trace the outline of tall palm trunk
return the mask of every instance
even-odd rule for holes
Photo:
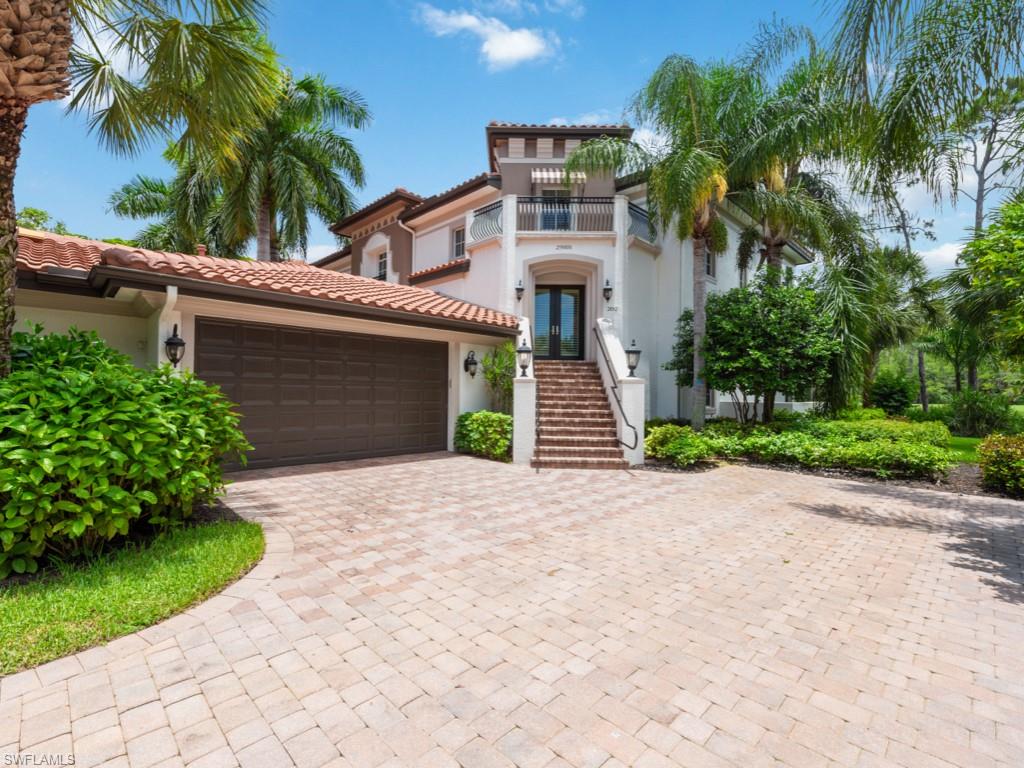
[[[274,226],[272,205],[269,197],[265,197],[261,200],[257,215],[257,260],[264,261],[273,261],[273,232]]]
[[[924,412],[927,413],[929,408],[929,401],[926,376],[926,366],[925,353],[920,347],[917,351],[917,364],[919,383],[920,403]]]
[[[693,266],[692,270],[693,288],[693,374],[694,378],[692,391],[693,397],[691,419],[692,426],[698,430],[703,428],[705,419],[706,397],[707,390],[704,378],[704,359],[702,350],[706,331],[706,300],[707,296],[706,265],[708,243],[705,235],[693,236]]]
[[[10,374],[11,354],[11,340],[15,319],[16,260],[18,253],[18,242],[14,195],[15,172],[20,151],[21,139],[24,132],[29,103],[16,98],[0,98],[0,379]]]
[[[967,385],[970,390],[975,391],[979,389],[978,376],[978,371],[977,364],[973,361],[968,364],[967,377]]]

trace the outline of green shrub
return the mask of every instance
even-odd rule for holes
[[[1024,497],[1024,437],[1017,436],[991,435],[983,440],[978,447],[977,451],[983,482],[986,486],[1006,493],[1013,496]]]
[[[998,394],[979,391],[966,390],[953,396],[950,404],[951,418],[950,423],[951,429],[956,435],[982,437],[995,432],[1006,433],[1016,433],[1023,430],[1019,417],[1014,411],[1008,398]]]
[[[902,415],[915,400],[917,393],[917,385],[901,372],[893,370],[882,370],[876,376],[870,391],[871,402],[875,407],[880,408],[888,415]]]
[[[656,417],[645,421],[645,435],[650,433],[652,429],[665,425],[670,425],[687,426],[691,423],[688,420],[679,418],[671,417],[666,418],[660,417]]]
[[[689,426],[667,424],[652,429],[645,441],[645,451],[647,455],[672,462],[678,466],[685,467],[710,458],[713,453],[712,447],[706,439],[692,430]]]
[[[910,408],[905,415],[910,421],[917,422],[938,422],[942,423],[948,427],[952,425],[953,415],[952,410],[950,406],[946,404],[930,404],[929,409],[927,412],[920,408]]]
[[[927,422],[917,423],[884,419],[851,421],[827,420],[807,420],[798,430],[822,437],[832,437],[847,438],[858,441],[886,440],[892,442],[905,442],[930,444],[941,448],[948,447],[951,432],[940,422]]]
[[[455,449],[460,452],[481,456],[500,461],[510,461],[513,429],[513,419],[511,415],[483,410],[464,413],[457,418],[454,440]]]
[[[15,334],[16,355],[13,373],[0,384],[0,505],[6,521],[0,532],[0,579],[12,572],[36,572],[40,557],[74,558],[96,553],[112,538],[127,535],[135,524],[171,527],[190,515],[195,504],[209,502],[223,490],[221,457],[242,458],[250,447],[238,427],[238,417],[217,388],[208,386],[189,374],[177,375],[167,366],[152,371],[135,368],[126,357],[110,349],[93,332],[43,335],[37,328],[30,334]]]
[[[863,408],[857,407],[844,409],[835,414],[835,419],[845,421],[870,420],[886,418],[886,412],[881,408]]]

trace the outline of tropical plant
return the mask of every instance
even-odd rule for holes
[[[1006,433],[1016,433],[1023,430],[1024,426],[1014,412],[1009,401],[1005,396],[995,393],[968,390],[957,394],[952,399],[950,405],[950,428],[956,435],[982,437],[995,432]]]
[[[688,426],[668,424],[651,429],[645,439],[645,455],[670,462],[680,467],[687,467],[709,458],[714,453],[708,440]]]
[[[286,73],[272,110],[256,128],[236,138],[232,150],[235,160],[227,173],[218,176],[223,196],[217,216],[228,239],[241,243],[256,236],[257,259],[276,261],[289,251],[306,252],[310,211],[326,223],[333,223],[355,208],[351,185],[363,186],[365,176],[361,159],[351,139],[337,131],[340,127],[364,128],[371,116],[359,93],[328,84],[320,74],[295,79]]]
[[[90,127],[108,149],[121,154],[133,154],[158,136],[174,137],[181,152],[217,157],[239,133],[244,133],[271,104],[278,73],[268,44],[257,34],[263,6],[259,0],[40,0],[0,3],[3,33],[0,37],[0,247],[0,379],[10,372],[10,341],[13,328],[17,235],[14,198],[14,178],[28,111],[33,104],[71,96],[70,108],[88,114]]]
[[[757,420],[759,412],[764,422],[771,422],[774,415],[774,394],[778,392],[792,395],[820,385],[826,376],[828,361],[839,352],[840,343],[832,337],[830,319],[824,315],[820,298],[805,280],[795,285],[776,284],[770,275],[763,275],[750,286],[714,295],[708,299],[708,327],[705,369],[708,382],[716,390],[730,393],[738,420],[744,423]]]
[[[648,208],[663,231],[673,228],[679,240],[692,242],[693,332],[692,425],[699,430],[704,423],[706,388],[703,363],[707,291],[707,261],[725,250],[728,237],[718,209],[729,189],[729,165],[744,124],[756,95],[755,82],[738,67],[717,63],[703,66],[684,56],[673,55],[665,59],[633,101],[630,109],[637,121],[665,137],[665,142],[655,147],[617,138],[604,138],[584,143],[567,158],[565,171],[615,172],[644,178],[647,182]]]
[[[1024,437],[1013,437],[1001,435],[992,435],[982,441],[977,450],[983,481],[986,486],[1013,496],[1024,496]]]
[[[497,346],[484,355],[481,364],[484,378],[492,397],[494,406],[499,412],[508,414],[512,412],[514,383],[516,372],[516,349],[514,344],[510,341]]]

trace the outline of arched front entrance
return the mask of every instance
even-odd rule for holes
[[[573,360],[592,359],[590,334],[598,316],[598,310],[601,261],[596,260],[566,259],[562,257],[540,258],[527,265],[529,306],[528,310],[531,317],[534,337],[534,355],[539,359],[554,359]]]

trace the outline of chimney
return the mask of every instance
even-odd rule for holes
[[[207,248],[205,244],[201,244],[196,244],[196,251],[197,255],[202,256],[207,256]]]

